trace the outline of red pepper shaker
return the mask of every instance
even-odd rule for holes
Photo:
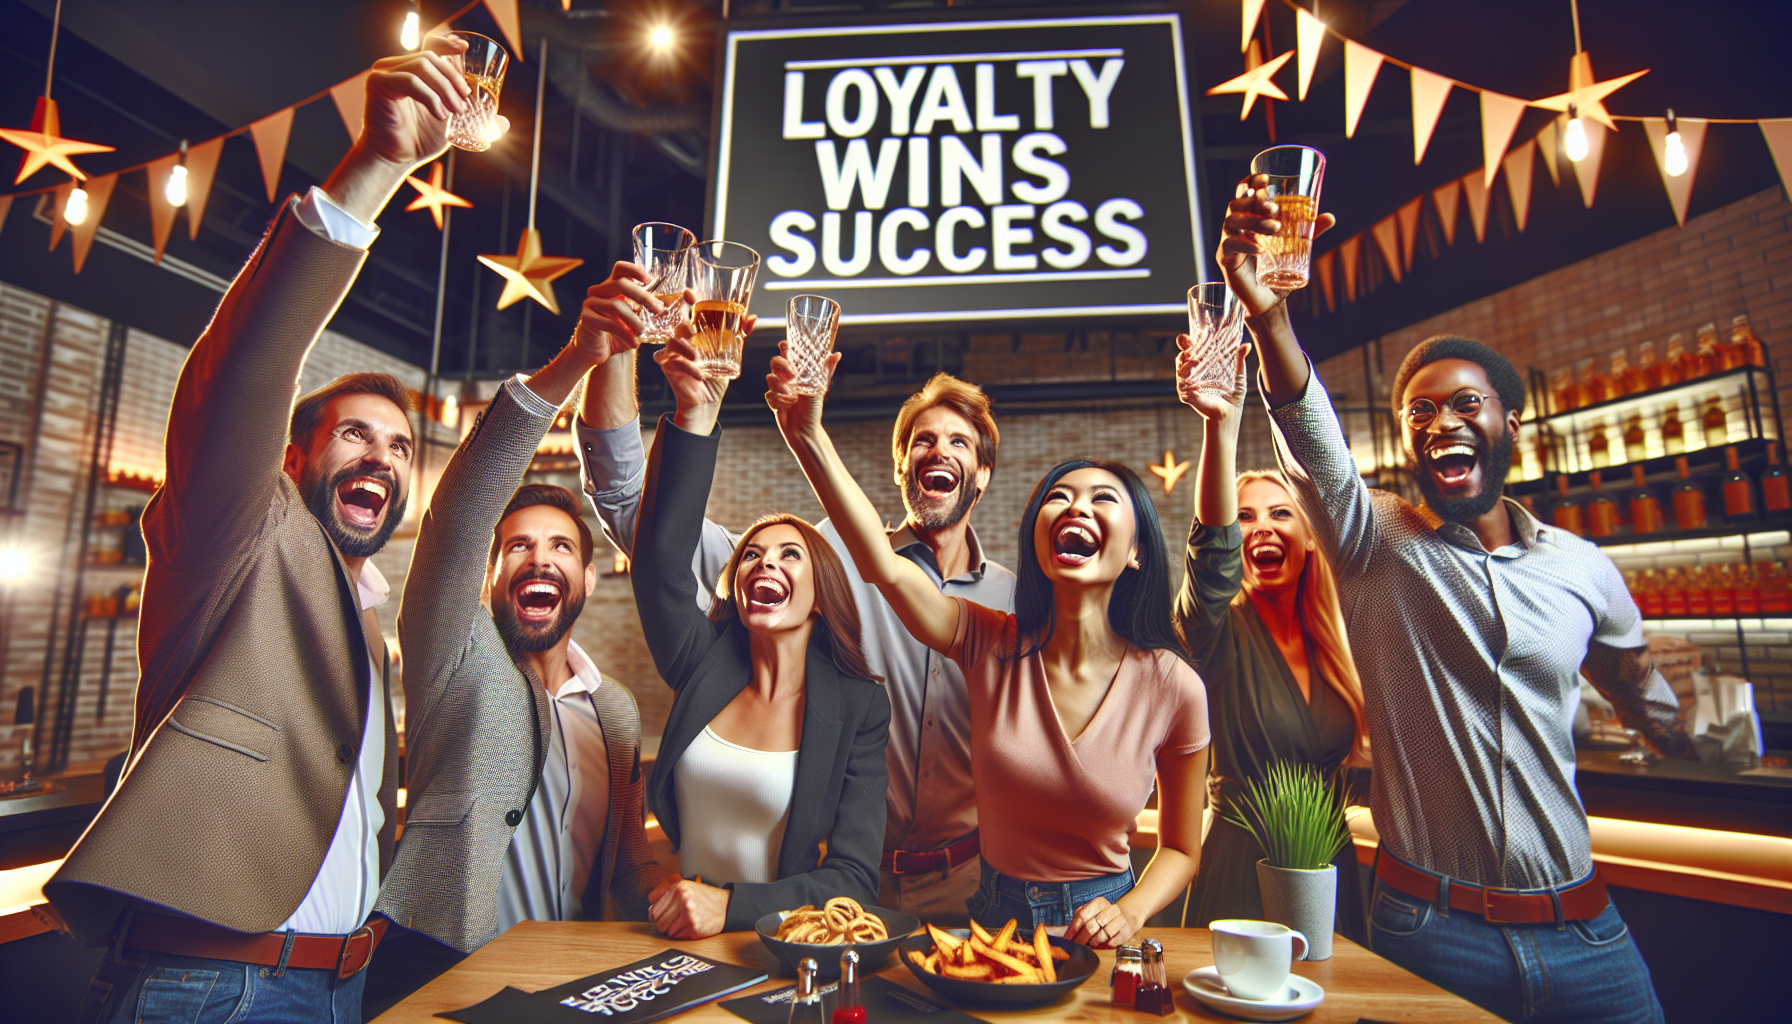
[[[1122,945],[1116,948],[1116,965],[1111,976],[1112,1005],[1118,1008],[1134,1008],[1138,989],[1142,979],[1142,949],[1136,946]]]

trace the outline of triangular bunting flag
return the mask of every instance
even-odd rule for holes
[[[250,124],[250,132],[256,148],[269,203],[275,202],[281,171],[294,117],[294,108],[289,107]]]
[[[1522,232],[1526,228],[1533,176],[1535,141],[1533,140],[1513,150],[1504,158],[1503,165],[1514,215],[1518,230]]]
[[[1665,163],[1667,127],[1666,118],[1645,118],[1643,124],[1678,223],[1683,226],[1708,121],[1706,118],[1676,118],[1686,163],[1683,172],[1677,176],[1669,176]]]
[[[1314,261],[1314,269],[1319,280],[1327,313],[1335,311],[1335,289],[1334,283],[1336,248],[1324,253]]]
[[[1415,66],[1411,70],[1412,109],[1414,140],[1414,164],[1420,164],[1452,85],[1452,80]]]
[[[147,169],[149,189],[148,197],[151,216],[152,238],[155,255],[155,262],[159,263],[163,255],[167,241],[172,231],[178,208],[167,201],[165,188],[171,174],[180,161],[180,154],[177,152],[150,163]]]
[[[1305,101],[1321,46],[1325,37],[1325,25],[1315,16],[1303,8],[1296,7],[1298,64],[1298,99]]]
[[[1240,52],[1247,50],[1266,0],[1243,0],[1242,5],[1243,22],[1242,26]]]
[[[1535,138],[1539,152],[1542,156],[1553,185],[1560,187],[1559,160],[1560,135],[1559,124],[1561,117],[1547,123]]]
[[[1352,40],[1346,39],[1344,43],[1345,51],[1345,72],[1346,132],[1347,138],[1353,137],[1375,78],[1383,61],[1383,55]]]
[[[511,59],[521,61],[525,59],[523,49],[518,10],[518,0],[484,0],[484,4],[491,16],[497,23],[507,43]]]
[[[1419,195],[1401,206],[1396,212],[1400,234],[1402,263],[1405,270],[1410,271],[1414,262],[1418,232],[1421,221],[1424,197]]]
[[[1598,175],[1606,142],[1607,128],[1587,118],[1582,118],[1588,149],[1584,160],[1570,163],[1579,185],[1585,207],[1589,208],[1593,205]]]
[[[1792,118],[1761,120],[1759,125],[1767,143],[1782,182],[1783,192],[1792,197]]]
[[[1337,250],[1345,284],[1346,300],[1354,302],[1357,295],[1357,280],[1358,260],[1363,236],[1359,233],[1339,244]]]
[[[187,215],[190,239],[196,240],[203,218],[204,211],[214,179],[224,140],[222,137],[189,146],[187,163],[188,171],[188,200],[185,208]]]
[[[118,175],[114,173],[99,177],[90,178],[84,185],[88,195],[88,214],[81,224],[71,226],[73,260],[75,273],[80,273],[90,250],[93,240],[117,182]]]
[[[1525,101],[1484,90],[1480,95],[1480,106],[1483,138],[1485,185],[1490,186],[1526,106]]]
[[[1461,180],[1454,180],[1432,191],[1432,197],[1439,217],[1440,227],[1448,246],[1453,246],[1459,208],[1459,199],[1461,191]]]
[[[370,71],[365,71],[331,88],[330,95],[340,117],[352,141],[357,140],[361,132],[364,115],[366,84]]]
[[[1373,225],[1371,229],[1371,234],[1392,277],[1397,284],[1402,278],[1402,270],[1398,247],[1398,226],[1395,215],[1389,215]]]
[[[13,202],[14,196],[11,194],[0,196],[0,232],[3,232],[6,218],[9,213]]]
[[[69,226],[64,216],[69,197],[78,183],[74,180],[70,180],[57,187],[51,195],[52,210],[50,210],[51,224],[49,251],[54,251]]]
[[[1491,194],[1481,171],[1478,169],[1461,179],[1464,197],[1468,207],[1477,242],[1484,242],[1488,207]]]

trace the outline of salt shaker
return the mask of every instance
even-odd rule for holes
[[[1134,1008],[1137,992],[1142,979],[1142,951],[1138,946],[1122,945],[1116,948],[1116,964],[1111,976],[1112,996],[1112,1005],[1119,1008]]]
[[[827,1024],[827,1017],[824,1011],[822,996],[817,983],[818,964],[813,958],[805,958],[798,964],[798,981],[791,1000],[787,1024]]]
[[[1134,1005],[1136,1009],[1161,1016],[1166,1016],[1175,1011],[1174,995],[1169,987],[1162,946],[1157,939],[1145,939],[1141,946],[1141,974]]]

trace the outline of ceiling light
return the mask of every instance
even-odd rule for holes
[[[652,29],[649,36],[649,41],[654,49],[662,52],[667,50],[673,45],[674,37],[672,29],[665,25],[659,25]]]
[[[87,192],[82,188],[76,187],[69,194],[63,213],[65,222],[70,225],[82,225],[86,220],[89,213],[89,198]]]
[[[188,170],[186,166],[187,148],[187,140],[182,140],[180,151],[180,162],[171,170],[164,189],[164,198],[172,207],[184,207],[188,199]]]
[[[400,39],[401,45],[405,51],[413,51],[417,49],[421,41],[420,28],[420,15],[416,0],[412,0],[402,23]]]
[[[30,569],[30,558],[21,548],[14,546],[0,547],[0,583],[12,583],[23,579]]]
[[[1570,160],[1576,162],[1584,160],[1588,154],[1588,143],[1584,125],[1578,114],[1578,107],[1570,103],[1569,118],[1564,139],[1564,149]]]

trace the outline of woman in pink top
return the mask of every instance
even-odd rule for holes
[[[789,362],[779,355],[767,380],[781,429],[865,579],[878,587],[915,638],[958,662],[965,672],[973,728],[972,757],[982,843],[983,878],[968,907],[974,920],[994,928],[1016,917],[1024,927],[1064,927],[1067,938],[1098,947],[1119,945],[1180,894],[1197,872],[1206,792],[1208,729],[1204,684],[1182,657],[1172,625],[1167,551],[1151,499],[1134,473],[1117,463],[1081,459],[1060,464],[1035,489],[1023,518],[1014,615],[942,594],[914,564],[891,551],[878,513],[843,465],[820,423],[821,398],[796,395]],[[1155,783],[1159,794],[1158,852],[1135,884],[1130,868],[1128,836]]]

